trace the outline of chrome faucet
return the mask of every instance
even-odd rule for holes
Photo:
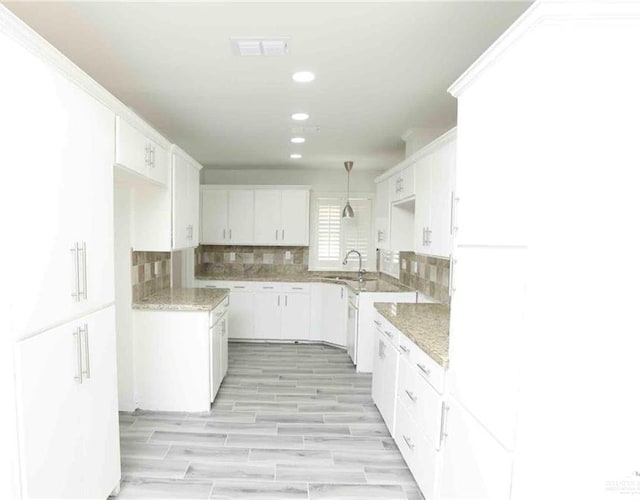
[[[347,251],[347,253],[343,261],[343,265],[347,265],[348,261],[348,257],[353,253],[357,254],[359,261],[358,279],[360,282],[364,281],[364,277],[367,271],[362,268],[362,256],[360,252],[354,249]]]

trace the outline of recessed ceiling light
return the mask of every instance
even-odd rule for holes
[[[315,78],[315,74],[309,71],[301,71],[294,73],[292,76],[293,80],[297,82],[305,83],[313,81]]]
[[[290,158],[293,159],[298,159],[302,158],[302,155],[297,153],[292,153],[291,155],[290,153]]]
[[[291,118],[296,121],[303,121],[308,119],[309,117],[310,116],[306,113],[301,112],[299,113],[295,113],[291,115]]]
[[[306,142],[304,137],[293,137],[292,139],[291,137],[291,142],[294,143],[298,144]]]

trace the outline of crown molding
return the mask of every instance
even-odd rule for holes
[[[457,127],[454,127],[437,138],[398,164],[383,173],[374,179],[375,184],[381,182],[410,166],[416,163],[426,156],[432,153],[445,144],[455,139],[457,135]]]
[[[601,20],[616,20],[627,21],[640,19],[640,3],[628,0],[539,0],[526,11],[448,88],[448,93],[457,98],[478,78],[488,69],[492,66],[521,38],[540,25],[549,23],[590,22]]]
[[[4,6],[0,4],[0,33],[18,44],[50,67],[54,69],[105,106],[134,126],[142,131],[160,145],[168,149],[171,142],[93,79],[52,45]]]

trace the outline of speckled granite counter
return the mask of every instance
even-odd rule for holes
[[[214,309],[228,296],[229,290],[225,289],[183,288],[170,288],[159,291],[150,296],[133,303],[133,309],[142,310],[175,311],[209,311]]]
[[[194,277],[199,280],[266,282],[320,283],[344,284],[356,293],[384,293],[409,292],[415,290],[400,284],[396,284],[380,278],[372,279],[370,274],[368,280],[360,283],[357,278],[357,273],[333,273],[322,274],[310,272],[311,273],[296,273],[280,275],[198,275]],[[334,277],[330,274],[338,275],[339,278]],[[353,279],[350,279],[352,274]]]
[[[440,365],[447,369],[449,358],[449,332],[450,310],[448,306],[437,304],[375,303],[374,306],[378,312]]]

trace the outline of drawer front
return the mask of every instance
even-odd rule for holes
[[[394,439],[422,492],[425,498],[434,498],[438,464],[438,453],[422,435],[418,430],[419,427],[411,417],[401,401],[398,401],[396,412],[396,424],[395,428]]]
[[[254,290],[257,284],[253,282],[239,281],[208,280],[197,280],[197,287],[216,289],[227,289],[237,291],[245,291],[249,292]]]
[[[404,404],[404,406],[412,418],[417,421],[420,421],[420,399],[417,388],[417,376],[413,367],[407,357],[400,355],[399,368],[397,394],[398,400]]]
[[[310,283],[283,283],[282,286],[282,290],[286,292],[293,293],[310,293]]]
[[[399,332],[397,344],[399,351],[405,358],[409,360],[414,367],[416,371],[422,378],[430,383],[441,395],[444,391],[445,369],[439,365],[403,334]]]
[[[282,284],[274,282],[257,282],[254,284],[255,290],[267,292],[278,292],[282,291]]]
[[[394,347],[398,347],[398,343],[399,331],[392,325],[382,316],[378,313],[374,319],[374,323],[377,331],[385,337]]]

